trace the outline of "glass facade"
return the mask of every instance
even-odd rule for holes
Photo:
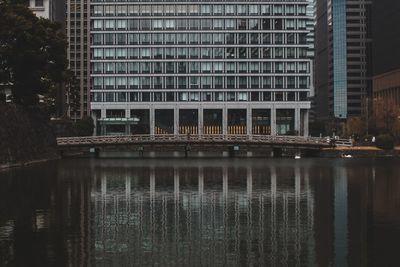
[[[310,44],[307,37],[311,30],[307,26],[311,18],[307,12],[308,0],[287,1],[229,2],[189,1],[156,1],[127,2],[123,1],[92,1],[91,7],[92,59],[91,63],[92,93],[92,110],[102,103],[152,103],[156,104],[181,102],[198,103],[276,102],[282,103],[293,102],[306,104],[311,84],[311,62],[309,55]]]
[[[332,9],[332,15],[331,17],[333,33],[333,39],[332,43],[333,49],[333,99],[334,97],[333,106],[334,116],[337,118],[346,119],[347,117],[347,45],[347,34],[346,11],[346,0],[331,1]]]

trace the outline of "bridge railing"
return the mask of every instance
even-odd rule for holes
[[[57,138],[58,146],[88,145],[113,144],[140,143],[152,142],[156,143],[163,142],[195,142],[199,143],[206,142],[249,142],[258,143],[256,142],[265,143],[290,144],[328,145],[329,141],[327,138],[294,136],[282,136],[260,135],[191,135],[184,134],[180,135],[139,135],[117,136],[100,136],[78,137],[67,137]]]

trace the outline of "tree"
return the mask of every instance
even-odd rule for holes
[[[400,109],[392,99],[388,99],[378,98],[374,102],[372,123],[377,133],[384,134],[389,134],[395,136],[400,136]]]
[[[324,121],[317,120],[315,121],[310,123],[309,126],[309,131],[311,136],[321,136],[319,135],[325,136],[326,134],[326,126]]]
[[[76,130],[77,136],[90,136],[93,134],[94,126],[94,122],[92,118],[90,117],[85,117],[75,123]]]
[[[345,131],[347,136],[353,136],[357,138],[362,136],[365,134],[366,130],[366,124],[364,119],[360,117],[350,117],[346,122],[345,127]]]
[[[65,73],[65,91],[67,98],[67,110],[69,114],[74,113],[74,117],[76,118],[76,113],[80,107],[80,86],[79,81],[71,70],[67,70]]]
[[[55,88],[63,81],[63,74],[67,65],[66,48],[67,44],[65,35],[61,29],[61,26],[46,19],[36,17],[29,9],[26,5],[16,3],[0,2],[0,83],[7,85],[11,88],[14,102],[27,106],[37,104],[39,94],[44,95],[50,92],[50,89]]]

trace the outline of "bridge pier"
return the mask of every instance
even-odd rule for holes
[[[186,146],[185,144],[185,158],[188,158],[189,154],[190,150],[191,152],[191,147],[188,143]]]
[[[94,150],[94,156],[95,158],[99,158],[100,156],[100,148],[95,147]]]
[[[275,158],[281,158],[283,153],[283,152],[282,148],[280,148],[274,147],[272,150],[272,156]]]

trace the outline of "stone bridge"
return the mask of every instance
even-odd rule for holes
[[[128,136],[102,136],[80,137],[65,137],[57,139],[59,149],[63,155],[71,153],[92,151],[98,153],[102,152],[117,153],[115,152],[133,153],[132,157],[153,157],[162,156],[166,157],[193,156],[268,156],[280,156],[287,151],[292,151],[288,154],[303,154],[306,152],[317,152],[323,148],[330,146],[328,139],[316,137],[288,136],[254,135],[130,135]]]

